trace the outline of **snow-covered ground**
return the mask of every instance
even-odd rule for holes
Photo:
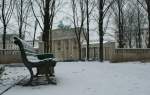
[[[26,76],[30,74],[29,73],[25,67],[5,67],[5,71],[0,79],[0,94],[1,95],[1,93],[7,89],[8,88],[15,84],[15,83],[19,81]]]
[[[100,63],[98,62],[58,62],[56,69],[57,85],[50,85],[52,84],[30,87],[16,86],[4,93],[4,95],[150,95],[150,64],[148,63],[133,62],[123,63],[110,64],[109,62]],[[26,72],[26,69],[25,71],[21,69],[17,69],[14,71],[10,71],[13,72],[17,72],[22,75],[22,73]]]

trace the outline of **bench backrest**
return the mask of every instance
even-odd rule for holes
[[[14,43],[19,46],[20,52],[21,50],[21,55],[22,59],[25,64],[28,63],[28,58],[26,57],[30,56],[34,56],[36,53],[35,49],[29,44],[25,41],[17,37],[14,37]]]

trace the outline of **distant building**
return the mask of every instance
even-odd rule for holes
[[[96,41],[92,40],[94,41],[90,41],[89,50],[89,60],[98,60],[99,58],[99,52],[100,54],[99,49],[99,43],[100,42]],[[115,42],[112,42],[104,41],[103,46],[103,54],[104,60],[110,60],[113,52],[113,50],[115,47]],[[85,59],[86,61],[87,49],[87,45],[88,44],[84,43],[82,45],[82,59]]]
[[[52,31],[52,38],[53,36],[52,43],[53,43],[52,46],[52,53],[54,53],[57,59],[61,61],[74,60],[78,60],[79,56],[78,48],[78,44],[76,38],[75,31],[74,33],[74,28],[70,28],[72,29],[56,29]],[[98,41],[90,41],[90,60],[98,60],[99,56],[99,45]],[[104,45],[104,58],[105,60],[109,60],[111,58],[112,50],[115,46],[115,43],[113,42],[105,42]],[[85,60],[86,60],[87,49],[86,48],[86,43],[85,39],[83,35],[81,35],[81,51],[82,59]],[[40,39],[39,44],[39,48],[41,52],[42,50],[42,53],[44,49],[43,44],[42,40],[41,42],[42,38],[42,33],[41,36],[38,38]]]
[[[54,53],[58,60],[64,61],[65,60],[78,60],[78,44],[76,38],[75,31],[74,33],[74,28],[70,28],[72,29],[58,29],[52,30],[52,50],[53,52],[51,53]],[[43,42],[41,42],[39,43],[39,47],[40,51],[41,51],[45,50],[43,48]],[[81,38],[81,42],[83,42],[84,38],[82,34]],[[39,36],[40,41],[42,40],[42,33],[40,37]]]

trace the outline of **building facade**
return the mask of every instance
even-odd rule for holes
[[[54,53],[56,57],[59,61],[72,60],[78,60],[78,54],[79,56],[78,48],[78,44],[77,42],[75,33],[73,28],[69,29],[58,29],[52,30],[52,53]],[[42,40],[41,42],[42,38],[42,33],[41,36],[40,35],[39,40],[40,38],[39,49],[42,53],[44,49],[43,45],[44,47]],[[82,43],[84,39],[83,34],[81,37],[81,43]]]
[[[60,29],[56,29],[52,31],[52,52],[56,57],[59,61],[67,61],[78,60],[79,58],[78,44],[77,42],[75,33],[73,28],[71,29],[66,30]],[[93,43],[91,40],[90,44],[90,48],[89,52],[90,60],[98,60],[99,58],[99,45],[98,41],[94,41]],[[115,43],[113,42],[105,42],[104,45],[104,58],[105,60],[109,60],[111,57],[113,50],[111,50],[115,47]],[[85,39],[82,33],[81,38],[81,50],[82,60],[86,60],[87,52],[86,45],[87,47]],[[39,38],[40,40],[39,45],[39,49],[42,53],[44,50],[44,46],[42,40],[41,42],[42,38],[42,33],[41,36]]]
[[[89,57],[90,59],[88,60],[99,60],[99,52],[100,54],[99,49],[99,42],[95,41],[96,42],[91,41],[89,47]],[[115,42],[104,42],[103,47],[103,56],[104,60],[110,60],[112,56],[113,51],[115,47]],[[82,59],[86,60],[86,56],[87,52],[86,54],[87,50],[86,43],[82,45]]]

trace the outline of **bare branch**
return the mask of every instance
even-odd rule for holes
[[[141,2],[138,0],[137,0],[142,7],[147,11],[149,11],[147,9],[143,4],[144,1],[144,0],[143,1],[143,2]]]
[[[35,11],[33,7],[32,1],[30,0],[30,2],[33,14],[40,27],[42,31],[44,31],[40,22],[35,13]]]

